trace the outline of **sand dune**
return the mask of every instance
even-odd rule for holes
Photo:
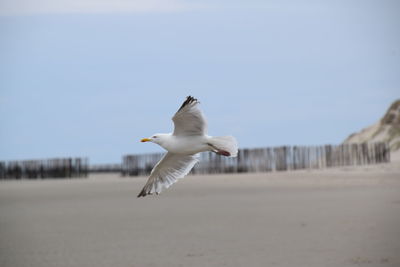
[[[400,152],[400,100],[395,100],[390,106],[384,115],[379,121],[374,124],[363,129],[359,132],[351,134],[344,142],[345,143],[381,142],[387,142],[392,152]]]
[[[398,165],[392,164],[354,168],[258,174],[198,176],[187,177],[160,195],[137,199],[136,195],[145,182],[145,178],[121,178],[110,175],[97,175],[87,179],[32,181],[8,181],[0,183],[0,266],[97,266],[309,266],[400,266],[400,170]]]

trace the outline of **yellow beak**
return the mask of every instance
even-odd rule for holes
[[[152,140],[148,138],[144,138],[140,140],[142,141],[140,142],[147,142]]]

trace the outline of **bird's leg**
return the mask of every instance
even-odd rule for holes
[[[219,155],[227,156],[228,157],[232,155],[227,151],[223,150],[222,150],[218,150],[216,153]]]
[[[226,156],[231,156],[231,154],[227,151],[219,149],[213,145],[209,143],[206,144],[212,148],[212,152],[213,152],[219,155]]]

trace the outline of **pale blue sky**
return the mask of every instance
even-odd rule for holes
[[[400,1],[224,1],[144,0],[99,2],[95,0],[67,1],[31,0],[0,0],[0,160],[23,159],[72,156],[88,156],[93,164],[119,162],[123,154],[143,153],[161,151],[156,145],[139,143],[139,139],[157,132],[168,132],[172,130],[171,117],[188,94],[193,95],[201,101],[203,110],[209,121],[210,135],[232,134],[237,137],[240,147],[339,143],[351,133],[371,124],[381,117],[390,103],[400,96]]]

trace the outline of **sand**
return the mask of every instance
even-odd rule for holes
[[[368,167],[258,174],[190,176],[182,180],[160,195],[139,199],[135,197],[145,182],[145,178],[121,178],[115,175],[95,175],[87,179],[30,181],[12,181],[0,182],[0,267],[41,266],[94,266],[98,267],[141,266],[301,266],[400,266],[400,169],[397,163]]]

